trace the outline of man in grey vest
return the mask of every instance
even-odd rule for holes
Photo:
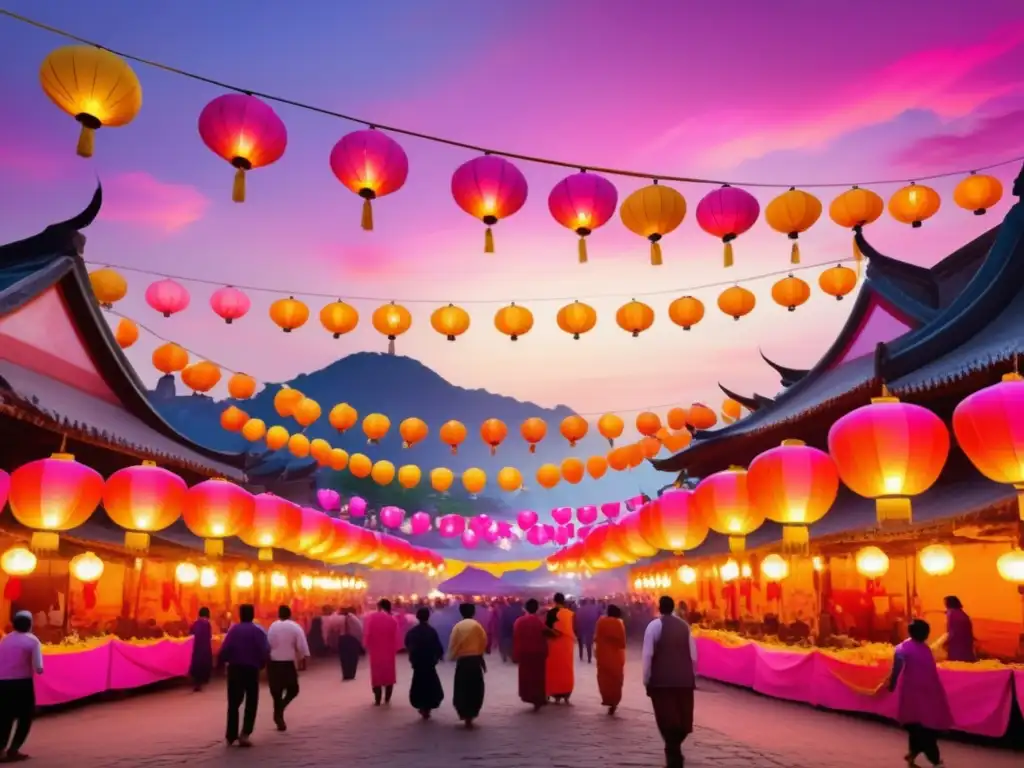
[[[647,694],[651,698],[657,725],[665,744],[667,768],[683,768],[682,744],[693,729],[694,695],[697,659],[696,644],[687,622],[674,614],[675,602],[671,597],[664,596],[659,599],[660,616],[650,623],[645,632],[643,646],[643,678]]]

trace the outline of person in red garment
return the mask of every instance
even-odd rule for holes
[[[548,696],[556,702],[563,701],[568,705],[574,686],[574,670],[576,643],[574,628],[574,613],[566,607],[565,596],[558,592],[554,597],[554,606],[548,611],[546,623],[548,631],[549,652],[546,667],[546,683]]]
[[[370,663],[371,683],[375,705],[390,704],[397,677],[397,641],[399,630],[397,621],[391,614],[391,604],[389,600],[383,599],[378,602],[378,611],[366,617],[363,629],[363,644],[367,651]]]
[[[537,616],[539,605],[537,600],[531,599],[525,603],[525,614],[517,619],[513,626],[513,636],[512,659],[518,666],[518,690],[520,698],[523,702],[534,705],[535,712],[547,703],[546,681],[545,681],[548,650],[548,641],[546,628],[543,620]]]

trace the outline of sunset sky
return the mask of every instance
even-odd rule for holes
[[[275,106],[290,131],[288,149],[280,163],[250,174],[247,203],[230,202],[232,169],[203,146],[195,125],[201,108],[220,90],[139,65],[144,107],[131,126],[99,131],[94,160],[75,157],[77,125],[49,102],[38,86],[38,65],[62,39],[0,17],[0,94],[6,115],[0,127],[0,241],[26,236],[83,208],[99,175],[108,194],[101,218],[88,232],[87,259],[239,284],[281,287],[281,292],[332,291],[356,304],[365,321],[356,332],[336,342],[315,320],[285,336],[266,317],[273,294],[254,294],[251,315],[228,327],[208,309],[209,286],[192,285],[191,309],[167,321],[145,306],[142,295],[151,278],[127,273],[131,291],[119,310],[209,358],[272,382],[319,368],[342,355],[387,345],[368,323],[374,306],[395,298],[413,310],[414,326],[397,346],[457,384],[590,413],[722,400],[717,381],[743,393],[775,394],[779,378],[759,358],[757,349],[790,366],[810,366],[834,337],[851,305],[819,294],[794,314],[770,303],[771,280],[748,284],[760,301],[752,315],[737,323],[714,308],[718,289],[689,291],[694,286],[787,268],[789,243],[762,221],[736,243],[737,266],[723,271],[720,243],[696,227],[695,205],[712,187],[677,184],[690,209],[682,228],[664,239],[665,266],[650,267],[647,243],[614,220],[590,237],[590,264],[577,265],[575,237],[549,218],[548,190],[569,171],[519,162],[531,186],[526,207],[496,228],[497,254],[482,254],[483,229],[450,198],[450,173],[473,153],[399,136],[412,168],[405,188],[375,205],[376,231],[359,229],[360,201],[333,178],[327,160],[334,142],[359,126],[289,107]],[[804,185],[827,203],[840,189],[814,189],[813,184],[913,178],[1024,155],[1024,7],[1019,0],[960,3],[859,1],[856,8],[814,13],[804,0],[683,3],[677,0],[478,3],[467,0],[273,3],[259,0],[141,4],[118,0],[82,4],[12,0],[6,7],[118,49],[250,88],[391,124],[486,146],[584,164],[749,182]],[[1009,200],[984,217],[974,217],[951,202],[955,179],[935,182],[944,207],[918,231],[885,218],[866,231],[871,242],[886,254],[929,265],[999,221]],[[849,257],[851,238],[825,217],[801,241],[806,263]],[[597,329],[577,343],[556,328],[555,311],[573,297],[593,303],[600,315]],[[493,329],[493,312],[510,299],[532,308],[538,321],[534,331],[513,345]],[[614,309],[642,293],[659,314],[652,330],[635,340],[614,325]],[[474,325],[458,343],[448,343],[429,327],[429,312],[452,300],[470,311]],[[669,322],[665,310],[672,299],[691,291],[709,305],[706,320],[687,334]],[[146,337],[129,353],[148,383],[156,379],[148,358],[158,340]],[[645,181],[613,177],[622,198]],[[763,206],[781,190],[753,190]],[[993,173],[1008,182],[1019,169],[1009,165]],[[886,198],[899,185],[873,187]],[[816,287],[817,270],[802,275]]]

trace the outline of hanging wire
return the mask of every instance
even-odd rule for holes
[[[720,186],[725,185],[755,188],[843,188],[855,186],[878,186],[935,180],[988,170],[1024,161],[1024,155],[969,168],[907,178],[895,178],[850,182],[809,183],[803,184],[754,182],[683,176],[660,173],[603,167],[587,163],[571,162],[495,149],[357,117],[293,99],[231,84],[216,79],[139,56],[110,48],[98,42],[0,7],[1,16],[76,42],[108,51],[124,59],[222,89],[258,98],[400,135],[483,154],[492,155],[531,163],[576,170],[584,169],[605,175]]]

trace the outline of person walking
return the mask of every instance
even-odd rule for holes
[[[557,593],[554,597],[554,606],[548,611],[546,621],[549,638],[549,650],[546,663],[546,676],[547,696],[556,702],[563,701],[568,704],[574,688],[574,667],[576,643],[574,633],[574,614],[566,605],[565,594]]]
[[[938,732],[950,729],[953,723],[952,716],[946,692],[938,673],[936,662],[927,641],[930,631],[929,623],[916,618],[908,627],[909,638],[896,647],[888,690],[896,693],[898,702],[897,719],[908,732],[908,752],[904,758],[908,765],[914,766],[917,755],[923,754],[933,766],[943,766],[937,740]]]
[[[194,685],[193,692],[200,692],[205,685],[209,683],[211,677],[213,665],[212,632],[209,607],[201,607],[198,612],[198,619],[190,626],[189,634],[193,638],[193,642],[189,673]]]
[[[391,614],[391,602],[382,598],[378,603],[378,611],[366,617],[363,629],[363,639],[370,660],[371,683],[375,706],[386,704],[390,703],[397,677],[396,660],[398,648],[397,639],[399,630],[397,622]]]
[[[444,691],[436,669],[437,665],[444,657],[444,650],[436,629],[429,624],[431,610],[425,606],[418,609],[416,615],[418,624],[406,633],[404,640],[413,672],[409,695],[410,703],[420,714],[423,719],[430,719],[432,710],[439,708],[444,698]]]
[[[533,705],[535,712],[547,704],[546,679],[546,664],[548,653],[548,642],[547,631],[544,621],[536,615],[539,608],[538,600],[530,598],[525,605],[525,614],[516,620],[514,627],[512,658],[518,667],[518,693],[521,701]]]
[[[468,602],[460,605],[461,620],[454,626],[449,642],[448,654],[450,659],[456,663],[453,687],[453,704],[460,719],[464,722],[467,729],[471,729],[482,708],[485,694],[485,685],[484,676],[487,671],[485,657],[487,646],[487,634],[485,629],[475,618],[475,606]]]
[[[684,768],[682,744],[693,729],[694,695],[696,678],[697,650],[695,640],[686,621],[674,614],[675,602],[671,597],[664,596],[659,599],[659,617],[650,622],[645,631],[643,643],[643,682],[653,707],[657,726],[664,742],[667,768]]]
[[[592,664],[596,625],[601,616],[601,612],[595,600],[591,599],[583,599],[575,615],[575,629],[578,643],[579,659],[582,663],[585,653],[587,663]]]
[[[624,624],[621,618],[621,610],[615,605],[609,605],[606,614],[597,620],[595,633],[596,643],[597,679],[603,706],[608,707],[608,715],[614,715],[622,697],[626,656],[626,633]]]
[[[342,681],[354,680],[356,676],[360,657],[364,653],[363,642],[363,626],[353,607],[343,608],[339,622],[338,637],[338,653],[342,674]]]
[[[237,742],[242,747],[250,747],[258,707],[260,670],[267,665],[270,650],[266,632],[254,622],[254,607],[250,603],[239,607],[239,622],[231,626],[226,635],[218,656],[218,666],[227,665],[227,717],[226,740],[229,747]],[[239,726],[239,709],[244,704],[244,712],[240,731]]]
[[[41,643],[32,632],[32,614],[28,611],[19,611],[13,618],[13,632],[0,639],[0,762],[19,762],[29,759],[29,755],[21,751],[30,731],[35,711],[34,675],[42,675],[44,670]]]
[[[284,718],[285,709],[299,694],[298,670],[305,667],[306,661],[310,656],[310,651],[305,633],[300,625],[291,619],[292,613],[290,607],[283,605],[278,608],[278,619],[272,623],[267,633],[270,653],[267,671],[268,684],[273,704],[273,719],[278,731],[286,731],[287,727]]]

